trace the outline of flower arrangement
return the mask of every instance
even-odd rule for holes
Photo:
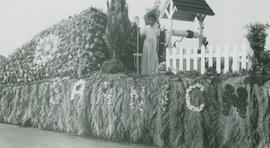
[[[72,93],[71,91],[71,96],[70,100],[74,100],[75,95],[79,95],[80,96],[80,100],[82,100],[84,93],[86,82],[87,81],[80,79],[82,80],[77,81],[73,86]]]
[[[77,15],[75,15],[58,23],[36,35],[33,39],[16,50],[9,58],[4,67],[0,69],[0,83],[10,84],[31,82],[36,81],[58,77],[84,77],[95,71],[99,70],[100,66],[108,56],[104,37],[106,28],[107,18],[106,14],[95,8],[90,8]]]
[[[61,80],[58,78],[57,78],[53,80],[51,85],[50,86],[50,103],[53,105],[58,105],[61,99],[61,91],[59,90],[59,86],[58,86]]]
[[[161,99],[161,107],[162,111],[166,111],[167,109],[167,107],[169,103],[168,92],[169,94],[169,85],[166,85],[164,89],[162,91],[160,101]]]
[[[130,89],[130,106],[131,110],[133,110],[138,109],[142,114],[144,107],[144,100],[141,98],[143,98],[142,96],[146,97],[145,96],[145,87],[142,87],[142,90],[140,95],[135,88],[133,87],[135,86],[131,86]]]
[[[166,64],[167,63],[163,62],[161,63],[160,63],[156,69],[157,74],[158,73],[162,73],[160,74],[165,73],[167,72],[166,69]]]
[[[190,94],[190,93],[193,89],[198,88],[201,90],[199,91],[204,91],[204,87],[200,84],[196,84],[192,86],[191,85],[188,89],[187,87],[186,94],[186,102],[188,109],[194,112],[200,112],[204,109],[205,105],[203,104],[200,105],[200,107],[196,107],[192,105],[190,101],[191,101]]]
[[[252,57],[252,63],[251,76],[254,81],[250,81],[253,83],[263,84],[266,80],[264,79],[269,79],[268,74],[269,76],[267,69],[266,70],[266,65],[269,65],[270,61],[267,52],[265,52],[266,39],[268,35],[267,32],[267,31],[270,27],[270,25],[268,24],[254,23],[255,24],[250,24],[246,26],[248,32],[246,35],[246,37],[249,42],[249,44],[254,53],[254,57]]]

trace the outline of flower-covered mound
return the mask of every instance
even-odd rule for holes
[[[0,82],[5,84],[31,82],[50,78],[70,76],[71,77],[83,77],[88,75],[92,72],[97,71],[108,56],[104,36],[105,38],[105,31],[107,22],[107,18],[106,14],[94,8],[90,8],[77,15],[71,16],[67,19],[63,20],[33,37],[33,39],[15,51],[3,65],[0,70]]]
[[[138,77],[123,75],[108,75],[96,73],[85,79],[57,78],[41,82],[37,82],[21,85],[10,85],[0,86],[0,122],[12,123],[24,126],[28,124],[39,128],[58,131],[87,136],[100,138],[113,141],[126,141],[153,144],[161,147],[184,148],[244,148],[248,147],[257,148],[269,146],[270,131],[269,127],[270,111],[270,84],[267,83],[263,86],[244,84],[245,77],[234,77],[226,80],[222,80],[215,76],[203,76],[195,78],[174,76]],[[194,106],[204,105],[203,109],[199,112],[188,109],[186,101],[187,88],[192,88],[188,94],[190,103]],[[202,87],[192,87],[197,85]]]

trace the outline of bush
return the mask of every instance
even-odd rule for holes
[[[78,15],[74,15],[43,31],[37,35],[30,41],[18,49],[15,53],[10,56],[9,60],[2,70],[1,67],[0,78],[1,83],[17,83],[30,82],[49,78],[70,76],[71,77],[84,77],[95,71],[99,70],[101,65],[108,57],[106,46],[104,39],[107,17],[103,12],[94,8],[89,8]]]

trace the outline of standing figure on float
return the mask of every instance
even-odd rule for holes
[[[159,27],[157,25],[157,18],[155,14],[151,14],[147,16],[148,18],[148,25],[144,28],[141,31],[141,36],[143,36],[144,40],[142,55],[141,70],[141,74],[146,75],[150,75],[157,74],[157,69],[159,64],[158,57],[158,50],[160,31]]]

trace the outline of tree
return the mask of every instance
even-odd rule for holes
[[[250,47],[251,47],[254,52],[254,56],[258,63],[259,64],[261,64],[263,61],[263,54],[265,49],[266,39],[268,35],[266,32],[267,29],[269,29],[270,25],[268,24],[254,23],[256,24],[249,24],[247,27],[248,31],[248,35],[247,33],[246,38],[248,39]]]
[[[106,42],[110,56],[111,60],[108,61],[104,63],[101,70],[102,72],[111,73],[123,72],[126,68],[125,69],[125,64],[122,60],[123,56],[126,56],[126,52],[128,51],[128,43],[130,35],[129,33],[131,28],[131,24],[129,19],[128,16],[128,7],[126,1],[127,0],[107,0],[108,14],[108,21],[106,31]]]
[[[254,23],[256,24],[249,24],[247,27],[248,31],[248,35],[247,33],[246,38],[248,39],[250,47],[251,47],[254,53],[254,57],[252,60],[252,65],[251,76],[252,77],[248,78],[252,84],[253,83],[262,84],[270,79],[269,74],[269,53],[268,53],[264,51],[265,49],[266,39],[268,35],[266,31],[268,28],[269,30],[270,25],[268,24]]]

